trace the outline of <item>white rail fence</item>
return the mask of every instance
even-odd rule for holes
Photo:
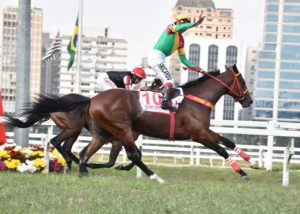
[[[217,133],[222,134],[254,135],[267,136],[267,145],[238,145],[254,159],[258,161],[260,167],[264,167],[268,170],[272,170],[272,164],[276,162],[283,164],[283,185],[288,186],[288,166],[289,162],[299,164],[300,162],[300,148],[295,148],[294,142],[295,138],[300,138],[300,123],[280,123],[268,122],[246,121],[211,121],[211,129]],[[204,161],[208,161],[210,166],[214,166],[216,162],[221,163],[222,166],[226,165],[224,159],[213,151],[197,143],[188,141],[178,141],[172,142],[160,140],[148,140],[139,138],[138,142],[142,148],[143,157],[148,157],[147,160],[151,159],[150,164],[165,164],[162,160],[165,158],[172,158],[173,162],[172,165],[178,165],[182,164],[191,165],[200,165]],[[53,136],[53,130],[54,124],[50,122],[42,124],[48,126],[48,134],[42,134],[30,133],[30,144],[48,146],[48,142]],[[73,147],[73,151],[78,152],[92,139],[86,136],[80,136]],[[286,143],[286,147],[274,147],[274,137],[291,137],[291,141]],[[104,155],[110,153],[110,145],[106,145],[97,152],[100,159],[103,159]],[[226,149],[232,158],[238,160],[242,159],[229,149]],[[123,150],[118,161],[124,162],[127,160],[125,152]],[[13,143],[13,133],[7,132],[8,143]],[[180,161],[184,159],[189,159],[188,163]]]

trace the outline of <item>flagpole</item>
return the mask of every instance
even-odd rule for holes
[[[76,80],[76,84],[75,93],[79,93],[80,95],[80,89],[81,81],[80,83],[81,65],[81,58],[82,40],[82,26],[83,8],[83,0],[79,0],[79,4],[78,25],[78,32],[77,55],[77,67]]]

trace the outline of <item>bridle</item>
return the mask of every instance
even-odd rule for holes
[[[241,85],[238,79],[238,77],[240,74],[240,72],[236,73],[231,69],[231,71],[233,75],[233,82],[232,87],[229,86],[221,80],[216,77],[205,71],[202,71],[202,73],[208,75],[208,76],[221,84],[229,90],[229,94],[234,98],[235,102],[239,102],[245,99],[245,96],[248,91],[248,89],[242,89]],[[237,87],[238,91],[235,91],[234,88],[235,84]]]

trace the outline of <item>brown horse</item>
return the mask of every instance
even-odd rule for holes
[[[88,108],[85,107],[78,109],[65,112],[61,112],[59,105],[47,105],[47,97],[41,96],[30,106],[25,108],[23,112],[18,117],[26,117],[25,122],[19,119],[8,115],[5,116],[6,124],[14,127],[23,128],[27,128],[35,124],[39,124],[51,118],[56,125],[61,131],[58,135],[51,139],[50,142],[60,153],[64,158],[66,160],[68,169],[71,169],[72,160],[77,164],[79,164],[79,160],[71,151],[73,145],[80,134],[83,127],[91,131],[92,122],[87,115]],[[92,164],[94,163],[87,164],[87,167],[92,168],[107,168],[112,167],[115,163],[119,153],[123,147],[120,141],[112,138],[110,139],[112,146],[108,162],[103,164]],[[90,98],[77,94],[71,93],[55,99],[63,99],[72,102],[79,102],[91,99]],[[151,85],[143,88],[142,90],[159,90],[163,83],[158,79],[154,79]],[[132,163],[126,166],[117,166],[116,169],[125,170],[129,170],[133,167]],[[102,145],[98,145],[99,149],[104,145],[104,141]],[[135,138],[137,138],[139,134],[135,134]],[[108,132],[104,134],[111,136]],[[86,147],[83,151],[85,151]]]
[[[80,106],[89,106],[89,114],[94,123],[93,138],[89,147],[80,155],[79,176],[87,174],[86,164],[90,157],[97,150],[97,146],[108,140],[109,136],[103,136],[98,130],[104,129],[122,141],[122,143],[127,153],[128,158],[152,179],[162,182],[164,181],[147,167],[141,160],[141,154],[134,142],[134,131],[145,135],[165,139],[169,139],[169,130],[170,124],[169,116],[143,111],[139,102],[139,92],[119,90],[108,90],[92,98],[89,102],[85,101],[80,103],[79,102],[69,103],[67,108],[80,108]],[[228,94],[231,96],[244,107],[248,107],[252,104],[252,100],[242,76],[235,65],[231,67],[226,67],[226,71],[220,74],[213,75],[209,73],[198,79],[181,86],[184,93],[185,98],[179,107],[175,117],[176,119],[174,133],[174,140],[184,140],[191,139],[213,150],[227,160],[233,169],[241,175],[243,179],[250,179],[247,175],[233,159],[231,159],[225,149],[218,144],[221,143],[227,147],[234,150],[245,160],[251,163],[250,157],[239,148],[230,140],[220,136],[209,128],[210,124],[210,119],[211,107],[217,103],[221,96]]]

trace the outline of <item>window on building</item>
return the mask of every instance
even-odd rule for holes
[[[278,12],[279,8],[278,4],[267,4],[266,9],[267,12]]]
[[[257,110],[255,111],[255,115],[256,117],[265,118],[272,118],[273,116],[273,111],[269,110]]]
[[[228,66],[232,66],[233,64],[237,64],[237,62],[238,50],[236,46],[228,46],[226,50],[226,65]]]
[[[231,96],[227,95],[224,96],[224,101],[223,118],[225,120],[234,120],[234,105],[235,101],[234,100]]]
[[[233,120],[234,118],[234,100],[231,96],[225,95],[224,98],[223,120]],[[228,46],[226,50],[226,64],[227,66],[231,66],[238,63],[237,62],[238,50],[236,46]]]
[[[221,11],[220,14],[221,17],[230,17],[231,16],[231,12],[225,11]]]
[[[195,66],[199,66],[200,62],[200,52],[201,50],[200,45],[196,44],[191,44],[189,48],[189,59]],[[199,74],[198,73],[193,71],[189,71],[188,74],[188,81],[190,81],[198,78],[199,76]]]
[[[209,71],[213,71],[213,70],[217,69],[218,65],[218,46],[216,45],[210,45],[208,51],[208,66],[207,70]]]

